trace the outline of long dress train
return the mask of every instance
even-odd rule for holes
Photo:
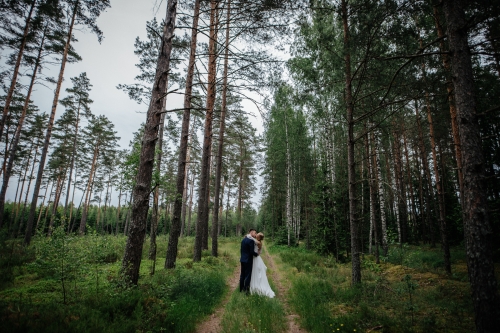
[[[250,289],[250,294],[257,294],[265,296],[272,298],[276,296],[275,295],[269,284],[268,279],[266,274],[267,268],[265,264],[260,255],[253,258],[253,267],[251,276]]]

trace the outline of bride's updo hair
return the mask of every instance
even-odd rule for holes
[[[260,241],[262,241],[264,238],[264,234],[261,232],[260,231],[257,235],[257,239]]]

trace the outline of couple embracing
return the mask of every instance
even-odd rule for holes
[[[265,236],[261,233],[257,233],[255,229],[250,229],[248,234],[244,238],[241,243],[241,256],[240,260],[241,264],[240,287],[240,292],[244,291],[244,292],[266,296],[273,298],[275,295],[270,286],[266,274],[267,268],[260,255],[262,248],[262,242]]]

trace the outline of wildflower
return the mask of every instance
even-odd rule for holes
[[[344,324],[341,324],[341,326],[344,326]]]

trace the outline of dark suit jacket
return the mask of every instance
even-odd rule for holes
[[[245,236],[241,243],[241,253],[240,262],[245,263],[247,263],[249,260],[253,260],[253,256],[258,256],[258,253],[255,252],[254,249],[255,242],[251,239],[250,239]]]

